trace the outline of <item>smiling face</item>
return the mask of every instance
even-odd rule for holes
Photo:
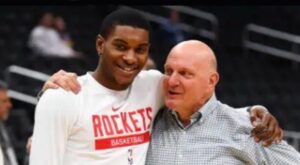
[[[214,92],[215,86],[218,81],[219,77],[217,72],[215,68],[215,59],[212,51],[205,45],[200,42],[194,41],[187,41],[179,44],[172,49],[167,59],[165,66],[165,75],[163,83],[164,87],[165,102],[167,107],[174,110],[178,112],[183,112],[190,111],[187,113],[191,114],[198,110],[209,98]]]
[[[103,85],[111,89],[118,90],[122,90],[127,88],[133,81],[136,75],[141,71],[145,64],[147,60],[149,51],[149,32],[146,30],[141,28],[137,28],[130,26],[121,25],[117,25],[110,33],[105,39],[101,36],[97,36],[96,44],[97,52],[101,55],[99,73],[98,79],[101,83]]]

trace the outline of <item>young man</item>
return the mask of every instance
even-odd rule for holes
[[[149,40],[150,25],[146,19],[141,16],[141,14],[131,10],[124,10],[120,9],[107,16],[103,21],[100,33],[96,40],[96,49],[101,58],[95,71],[89,72],[78,79],[82,90],[76,95],[61,89],[55,90],[51,89],[46,91],[41,98],[36,108],[35,122],[30,159],[30,164],[34,165],[47,164],[52,165],[67,164],[93,164],[97,165],[108,164],[121,165],[125,164],[136,165],[141,165],[145,164],[146,153],[148,148],[152,125],[152,121],[163,104],[162,87],[161,83],[163,75],[157,71],[142,71],[147,59],[150,45]],[[271,131],[267,131],[269,135],[277,135],[276,138],[282,138],[281,133],[281,129],[277,127],[276,120],[271,117],[265,110],[260,109],[257,116],[262,116],[263,123],[272,127]],[[57,81],[52,77],[47,83],[46,87],[52,86],[57,83],[66,87],[76,88],[76,82],[68,81]],[[258,126],[257,131],[263,128]],[[260,135],[267,135],[264,132]],[[48,144],[44,145],[46,141]]]
[[[30,158],[30,164],[35,165],[47,164],[52,165],[67,164],[93,164],[97,165],[106,164],[144,164],[150,136],[150,132],[152,120],[162,105],[163,99],[162,99],[160,83],[162,75],[157,71],[142,72],[138,74],[143,68],[147,60],[150,43],[149,38],[150,24],[140,14],[130,10],[119,10],[112,13],[104,19],[99,35],[96,40],[96,49],[100,57],[99,64],[94,72],[89,72],[84,76],[79,79],[82,88],[80,93],[76,95],[61,89],[57,90],[47,90],[40,100],[36,108],[35,125],[32,142],[32,146]]]
[[[292,147],[283,141],[277,145],[272,145],[267,148],[254,141],[250,134],[252,127],[249,120],[249,114],[244,111],[233,108],[218,101],[215,95],[215,86],[218,84],[219,76],[217,69],[217,62],[213,51],[205,44],[196,40],[192,40],[179,43],[170,51],[165,64],[165,77],[163,81],[163,85],[166,106],[170,109],[160,112],[156,117],[153,128],[151,142],[148,151],[146,165],[162,165],[187,164],[191,165],[208,164],[214,165],[219,164],[223,164],[238,165],[243,164],[260,165],[264,164],[271,165],[279,164],[292,165],[300,164],[300,154]]]

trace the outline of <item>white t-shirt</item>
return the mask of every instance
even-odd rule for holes
[[[30,159],[30,165],[107,165],[144,165],[152,126],[152,122],[159,109],[163,104],[163,100],[161,82],[163,76],[160,72],[153,70],[148,71],[141,71],[135,79],[131,87],[123,91],[117,91],[108,89],[97,82],[89,73],[79,78],[81,89],[80,93],[76,95],[61,89],[55,90],[51,89],[46,91],[41,98],[36,108],[35,117],[35,122]]]
[[[37,53],[41,53],[41,55],[59,57],[65,57],[65,58],[74,56],[74,50],[67,46],[56,31],[54,29],[41,26],[36,26],[32,31],[30,35],[29,43],[29,47],[30,47]]]

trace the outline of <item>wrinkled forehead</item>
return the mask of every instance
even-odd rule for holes
[[[179,51],[175,50],[175,51],[170,52],[169,56],[168,56],[166,61],[165,66],[176,66],[184,68],[194,69],[198,70],[199,69],[203,69],[210,66],[211,59],[208,51],[187,50]]]
[[[198,60],[193,59],[193,57],[185,55],[186,54],[170,54],[167,58],[165,65],[165,67],[169,68],[178,69],[197,69],[197,62]]]

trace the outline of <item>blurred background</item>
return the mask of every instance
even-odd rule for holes
[[[218,68],[221,77],[216,93],[217,97],[223,102],[236,107],[257,104],[265,105],[278,120],[281,126],[285,131],[285,137],[296,149],[300,149],[299,141],[300,137],[300,98],[300,69],[299,65],[300,59],[300,6],[236,6],[232,7],[226,6],[222,7],[218,6],[99,6],[88,5],[84,6],[0,6],[0,80],[8,85],[9,93],[13,107],[8,118],[5,122],[19,165],[26,164],[27,153],[25,147],[28,138],[32,133],[34,121],[34,112],[37,94],[41,89],[44,82],[49,76],[60,69],[76,73],[80,75],[95,68],[98,61],[98,57],[95,48],[95,41],[102,19],[109,13],[119,7],[137,9],[151,21],[153,29],[151,36],[151,48],[150,55],[157,69],[163,72],[163,66],[168,52],[172,46],[181,41],[188,39],[198,39],[204,41],[213,48],[218,60]]]

